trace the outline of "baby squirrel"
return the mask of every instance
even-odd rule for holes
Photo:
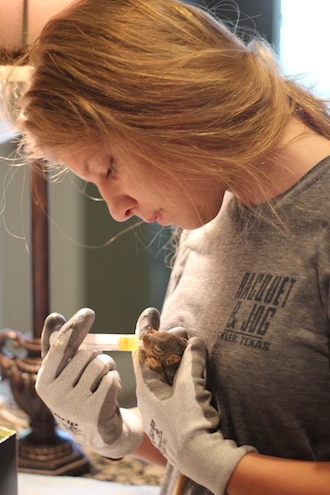
[[[175,374],[180,364],[183,353],[187,346],[187,339],[178,336],[173,333],[165,332],[159,332],[151,328],[142,336],[142,345],[140,357],[141,362],[146,360],[149,367],[154,370],[162,374],[169,385],[172,385]],[[187,484],[188,478],[180,472],[172,495],[182,495]]]
[[[163,332],[159,332],[151,328],[150,331],[144,334],[142,338],[143,346],[141,356],[142,361],[146,360],[149,367],[152,369],[161,373],[169,385],[172,385],[175,374],[179,366],[184,351],[187,345],[187,339],[178,336],[173,333]]]

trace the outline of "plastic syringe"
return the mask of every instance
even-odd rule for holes
[[[139,340],[135,334],[96,334],[88,333],[82,343],[85,346],[89,347],[93,349],[105,351],[133,351],[142,344],[142,340]],[[49,341],[51,346],[56,338],[59,331],[54,331],[51,335]]]

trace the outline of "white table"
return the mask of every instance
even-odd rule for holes
[[[126,485],[80,477],[38,475],[23,473],[18,473],[18,495],[89,495],[93,494],[102,495],[160,495],[160,487],[156,486],[138,486]]]

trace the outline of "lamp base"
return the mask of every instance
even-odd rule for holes
[[[25,473],[51,475],[58,475],[77,476],[85,474],[90,471],[90,463],[89,459],[82,449],[71,438],[64,430],[56,429],[54,438],[51,444],[37,444],[33,443],[33,434],[31,430],[27,429],[22,432],[18,439],[18,470]]]

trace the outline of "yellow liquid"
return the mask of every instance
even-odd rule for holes
[[[119,349],[117,350],[126,351],[133,351],[140,345],[142,341],[138,340],[137,341],[136,335],[131,334],[133,335],[123,335],[119,337],[117,344]]]

